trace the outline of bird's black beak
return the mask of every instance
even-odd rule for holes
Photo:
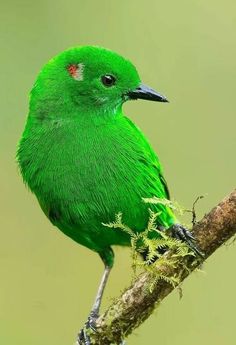
[[[140,85],[140,86],[133,90],[128,92],[127,94],[130,100],[131,99],[135,100],[137,99],[141,99],[153,101],[162,102],[168,102],[167,98],[154,90],[145,85],[141,84]]]

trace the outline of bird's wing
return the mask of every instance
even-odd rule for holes
[[[159,177],[164,188],[166,196],[166,198],[170,200],[170,194],[167,183],[164,177],[160,171],[159,173]]]
[[[167,183],[163,175],[162,168],[161,164],[158,157],[152,148],[142,132],[129,118],[126,118],[126,119],[133,130],[137,133],[144,148],[143,152],[138,153],[143,155],[140,159],[144,164],[146,166],[145,173],[149,172],[150,174],[150,178],[152,181],[150,180],[150,183],[154,182],[155,185],[158,192],[158,196],[163,198],[170,199],[170,193],[168,188]]]

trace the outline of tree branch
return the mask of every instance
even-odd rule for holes
[[[97,321],[97,332],[91,335],[93,342],[97,345],[121,344],[122,340],[150,316],[154,309],[175,287],[165,281],[159,280],[150,291],[151,283],[153,286],[153,274],[146,272],[138,276],[132,284],[106,311]],[[178,278],[181,283],[188,275],[217,249],[236,233],[236,188],[231,194],[224,199],[214,208],[199,222],[193,228],[193,232],[199,247],[205,254],[205,259],[200,262],[190,258],[181,258],[174,268],[164,265],[158,268],[158,274],[160,274],[160,269],[164,276]],[[166,255],[172,255],[171,253]]]

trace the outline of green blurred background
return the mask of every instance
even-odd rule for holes
[[[1,238],[0,243],[0,345],[73,345],[76,334],[85,320],[93,300],[103,268],[102,262],[96,254],[78,245],[55,229],[44,216],[35,199],[25,188],[18,173],[14,158],[16,144],[23,128],[28,106],[28,93],[41,66],[57,53],[71,46],[85,44],[96,44],[115,50],[133,61],[139,70],[144,82],[168,96],[171,104],[160,104],[142,101],[125,104],[125,111],[143,130],[160,156],[173,197],[186,207],[190,207],[197,195],[208,194],[197,206],[198,219],[235,187],[235,150],[236,116],[235,112],[236,56],[236,1],[195,0],[165,1],[110,0],[91,1],[83,0],[61,1],[22,1],[1,1],[0,15],[1,37],[0,71],[1,79],[0,152],[1,156],[0,185]],[[180,302],[177,291],[168,297],[150,319],[143,324],[128,340],[129,345],[153,344],[176,345],[216,344],[235,345],[235,262],[236,256],[235,245],[220,249],[204,266],[205,274],[195,273],[183,285],[184,297]],[[115,266],[105,294],[103,308],[129,284],[132,275],[130,253],[128,249],[117,248]],[[190,222],[189,216],[184,221]]]

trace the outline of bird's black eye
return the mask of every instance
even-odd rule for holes
[[[109,87],[113,86],[115,84],[116,80],[114,76],[110,75],[105,75],[101,77],[101,80],[104,86]]]

